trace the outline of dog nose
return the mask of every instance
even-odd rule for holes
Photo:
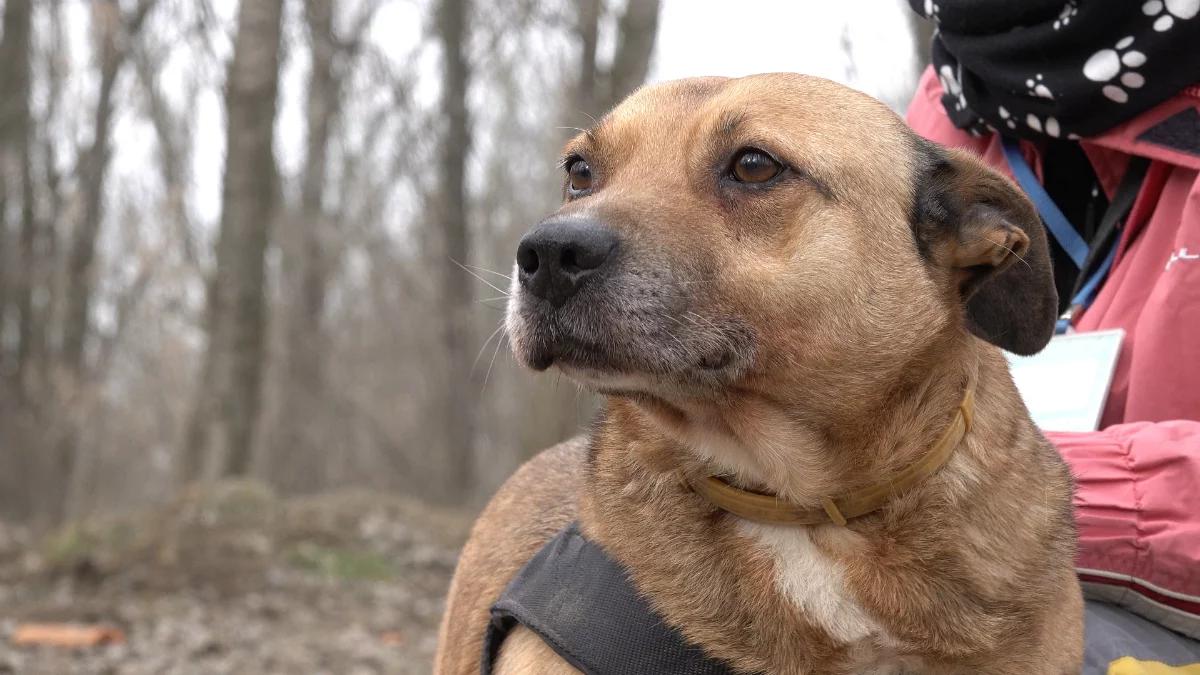
[[[595,220],[575,217],[549,220],[537,226],[521,239],[517,252],[518,280],[522,287],[537,297],[545,299],[557,307],[563,305],[582,285],[586,279],[597,274],[612,257],[618,241],[614,232]]]

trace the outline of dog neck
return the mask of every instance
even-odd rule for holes
[[[896,474],[879,483],[840,495],[822,497],[820,508],[805,508],[790,503],[774,495],[761,493],[736,487],[719,476],[695,477],[690,480],[691,489],[717,507],[745,519],[765,524],[816,525],[830,522],[843,526],[850,520],[876,511],[894,496],[902,494],[935,473],[945,464],[971,427],[974,410],[973,385],[968,384],[966,391],[950,424],[925,455]]]
[[[870,384],[839,391],[837,396],[806,393],[799,407],[747,391],[739,391],[716,403],[670,403],[654,400],[616,401],[610,407],[626,420],[622,426],[636,438],[642,461],[653,471],[682,476],[690,484],[720,475],[734,490],[772,496],[789,509],[813,510],[829,523],[828,504],[846,496],[874,490],[915,468],[918,479],[941,466],[952,450],[941,443],[942,436],[956,435],[954,446],[967,432],[961,403],[982,374],[977,367],[980,345],[971,340],[938,346],[891,377],[886,384]]]
[[[997,551],[1026,550],[1040,530],[1031,526],[1014,527],[1011,532],[990,533],[982,523],[946,514],[982,502],[1013,524],[1038,522],[1038,511],[1025,511],[1016,475],[1028,478],[1040,452],[1036,430],[1028,421],[999,350],[969,340],[965,349],[945,351],[946,359],[919,372],[914,366],[861,407],[859,426],[826,435],[829,444],[794,448],[776,464],[751,465],[736,484],[776,494],[789,487],[788,503],[819,508],[819,494],[837,494],[880,483],[927,454],[953,420],[968,383],[979,403],[972,427],[943,468],[868,516],[848,521],[848,525],[771,526],[721,511],[687,484],[732,464],[708,459],[704,449],[689,444],[640,402],[612,398],[592,436],[579,510],[584,531],[624,564],[670,620],[729,648],[721,656],[753,672],[812,672],[811,653],[870,643],[869,636],[908,634],[913,621],[898,593],[934,593],[936,589],[989,584],[994,569],[1009,575],[1005,562],[991,561]],[[985,556],[971,566],[892,564],[888,561],[929,560],[930,542],[970,541]],[[922,630],[941,630],[943,619],[935,612],[922,619]],[[807,503],[795,497],[811,483],[822,486]],[[832,469],[807,481],[806,466]],[[938,583],[912,584],[915,578],[934,577]],[[848,665],[845,670],[822,669],[818,672],[863,672]],[[833,461],[811,460],[807,456],[833,456]],[[837,472],[837,463],[860,470]],[[1043,482],[1030,486],[1040,494]]]

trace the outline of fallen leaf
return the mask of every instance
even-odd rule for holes
[[[383,644],[390,646],[401,646],[407,641],[406,637],[401,631],[386,631],[381,634],[380,638]]]
[[[43,624],[30,623],[18,625],[11,637],[11,642],[17,646],[45,646],[69,648],[83,648],[103,645],[124,643],[126,639],[124,632],[114,626],[65,623]]]

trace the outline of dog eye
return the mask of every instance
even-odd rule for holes
[[[732,162],[731,173],[735,180],[744,183],[761,183],[766,182],[776,177],[782,172],[784,167],[767,153],[753,148],[741,150]]]
[[[592,180],[592,175],[590,167],[586,161],[580,158],[575,158],[568,163],[567,170],[569,178],[569,187],[571,192],[576,193],[587,191],[591,188]]]

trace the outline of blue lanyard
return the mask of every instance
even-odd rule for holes
[[[1021,153],[1017,140],[1005,138],[1003,142],[1003,149],[1008,165],[1021,187],[1034,203],[1050,233],[1073,261],[1077,268],[1082,268],[1087,257],[1089,249],[1088,245],[1065,216],[1039,181]]]
[[[1089,253],[1089,246],[1071,224],[1036,177],[1021,153],[1017,140],[1005,138],[1003,142],[1004,154],[1009,167],[1019,184],[1034,203],[1048,230],[1078,268],[1083,269]],[[1058,321],[1056,333],[1065,333],[1069,327],[1071,314],[1090,305],[1094,299],[1099,288],[1111,268],[1116,255],[1118,238],[1114,238],[1102,262],[1080,287],[1072,299],[1067,314]]]

